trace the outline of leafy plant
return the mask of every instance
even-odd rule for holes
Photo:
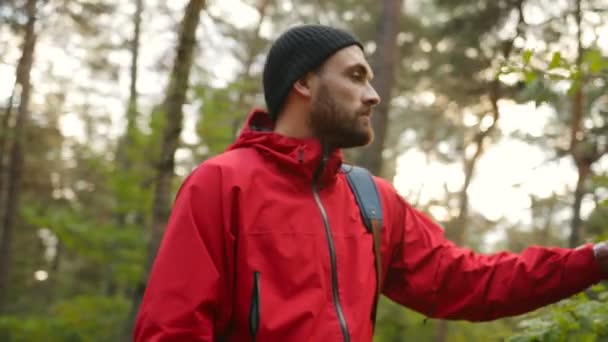
[[[522,342],[545,341],[549,342],[566,341],[608,341],[608,292],[603,284],[594,287],[587,293],[582,293],[571,298],[560,302],[552,306],[548,312],[537,315],[533,314],[519,323],[520,332],[508,338],[508,342]]]

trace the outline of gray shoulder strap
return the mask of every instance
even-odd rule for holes
[[[368,170],[362,167],[347,165],[342,165],[342,171],[346,174],[349,185],[356,199],[358,205],[360,209],[363,220],[368,232],[372,233],[372,220],[378,220],[381,227],[382,221],[382,206],[378,190],[371,174]]]

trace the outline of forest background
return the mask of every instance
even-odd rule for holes
[[[361,38],[376,76],[373,83],[383,100],[372,119],[378,137],[370,147],[346,151],[347,158],[392,181],[404,198],[440,223],[452,241],[480,252],[519,251],[530,245],[574,247],[583,243],[608,239],[608,0],[309,0],[175,0],[0,0],[0,341],[130,341],[131,328],[152,259],[159,242],[179,183],[197,164],[225,149],[235,138],[250,108],[264,106],[260,76],[269,43],[288,27],[300,23],[322,23],[350,29]],[[602,283],[579,295],[529,314],[485,323],[447,322],[427,318],[382,299],[375,341],[608,341],[608,290]]]

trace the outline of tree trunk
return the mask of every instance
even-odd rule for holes
[[[493,122],[487,129],[477,132],[474,139],[475,147],[475,153],[469,160],[464,155],[464,171],[465,177],[464,182],[459,194],[459,213],[455,223],[451,228],[451,232],[449,232],[453,242],[457,245],[462,245],[466,243],[466,238],[469,215],[469,204],[468,189],[471,183],[477,163],[484,151],[484,144],[487,138],[496,128],[501,115],[498,103],[501,97],[501,82],[497,76],[490,84],[488,89]],[[444,320],[439,322],[437,327],[436,338],[436,342],[444,342],[447,340],[448,322]],[[508,59],[512,51],[513,47],[514,39],[511,39],[503,52],[504,59]],[[522,15],[520,22],[524,19]]]
[[[261,29],[263,22],[266,17],[267,8],[270,3],[270,0],[259,0],[257,7],[259,18],[254,31],[251,33],[255,36],[252,37],[247,54],[247,56],[243,73],[240,78],[243,82],[247,86],[251,77],[251,70],[256,57],[260,51],[257,42],[260,39]],[[246,111],[246,97],[250,94],[250,90],[246,87],[239,93],[236,110],[240,113],[240,111]],[[237,113],[237,117],[233,120],[232,127],[232,136],[236,138],[239,133],[239,130],[244,119],[243,115]]]
[[[591,161],[587,158],[584,146],[584,132],[582,124],[584,115],[584,77],[581,76],[580,82],[573,96],[571,125],[570,134],[570,152],[577,168],[578,174],[578,178],[572,208],[572,212],[571,229],[569,239],[569,247],[575,248],[580,242],[580,230],[582,221],[580,209],[585,192],[584,186],[587,177],[591,168]],[[582,44],[582,26],[581,28],[582,17],[581,0],[576,0],[575,18],[577,25],[577,54],[576,65],[578,70],[582,70],[583,55],[584,51]]]
[[[15,93],[20,87],[19,83],[16,81],[14,85],[5,110],[2,120],[0,131],[0,170],[5,170],[5,165],[7,165],[9,161],[5,161],[5,158],[8,154],[9,143],[11,140],[11,131],[14,126],[13,108],[14,104]],[[0,174],[0,199],[5,197],[6,189],[3,185],[5,181],[4,178],[4,174]],[[0,217],[3,216],[1,207],[0,209]],[[17,74],[19,73],[17,70]]]
[[[120,139],[116,151],[116,162],[119,172],[126,176],[130,172],[133,167],[133,162],[132,157],[128,152],[134,142],[134,136],[136,133],[136,123],[138,115],[138,95],[137,86],[141,19],[143,11],[143,0],[136,0],[136,6],[132,17],[133,23],[133,35],[130,44],[131,60],[129,98],[126,111],[127,125],[124,135]],[[104,293],[108,296],[113,296],[118,289],[114,280],[115,268],[113,264],[106,265],[105,288]],[[116,226],[123,228],[126,223],[126,219],[129,214],[134,214],[136,224],[144,226],[144,214],[140,212],[127,213],[120,211],[115,214]],[[113,244],[108,248],[111,253],[117,246]]]
[[[149,244],[144,277],[137,287],[134,296],[130,316],[127,323],[129,336],[145,290],[146,282],[160,244],[166,223],[170,215],[170,205],[171,183],[174,173],[174,155],[179,143],[179,138],[182,130],[183,112],[182,107],[185,102],[196,39],[196,30],[199,24],[201,11],[205,5],[205,0],[190,0],[185,10],[180,29],[177,51],[164,103],[166,117],[160,155],[160,161],[155,182],[151,228],[151,238]]]
[[[464,171],[465,177],[464,182],[459,194],[459,212],[455,224],[451,227],[450,236],[452,241],[457,245],[462,245],[466,243],[466,236],[469,217],[469,204],[468,189],[471,183],[478,160],[482,156],[484,149],[484,143],[487,137],[495,130],[500,114],[498,105],[500,85],[500,81],[496,78],[490,87],[490,98],[492,106],[492,111],[493,123],[487,129],[477,133],[474,140],[475,146],[475,153],[469,160],[464,155]],[[443,320],[438,323],[435,338],[437,342],[443,342],[447,341],[448,331],[448,321]]]
[[[2,120],[2,129],[0,132],[0,223],[5,214],[6,207],[5,203],[8,196],[8,187],[3,184],[9,184],[9,157],[10,153],[9,149],[11,145],[14,127],[14,113],[13,109],[15,96],[21,96],[20,92],[21,86],[17,80],[14,85]],[[0,225],[0,236],[1,238],[3,228]],[[16,74],[19,75],[19,65]]]
[[[127,121],[127,126],[126,131],[118,147],[116,159],[122,172],[129,169],[131,165],[127,151],[129,146],[133,141],[133,137],[137,123],[138,111],[138,93],[137,89],[139,50],[140,42],[141,20],[143,9],[143,0],[136,0],[136,7],[133,16],[133,36],[130,42],[131,57],[130,80],[130,89],[126,115]]]
[[[37,10],[37,0],[27,0],[26,7],[28,19],[26,25],[22,53],[17,70],[16,80],[21,91],[18,109],[12,134],[12,141],[8,143],[10,147],[6,165],[2,166],[1,173],[4,179],[3,188],[7,189],[4,197],[0,199],[0,205],[3,209],[0,219],[2,237],[0,241],[0,312],[4,312],[6,308],[7,289],[11,259],[11,249],[15,222],[19,208],[19,200],[23,170],[24,157],[25,133],[29,119],[29,101],[31,92],[30,73],[32,68],[34,52],[36,41],[35,27]]]
[[[466,244],[466,240],[467,221],[469,217],[469,204],[468,189],[471,183],[477,163],[484,151],[484,144],[488,136],[496,129],[498,121],[500,117],[500,113],[498,105],[498,101],[500,98],[500,81],[496,79],[490,84],[490,98],[492,109],[492,117],[493,121],[491,125],[486,129],[477,133],[474,139],[475,147],[475,153],[470,159],[464,158],[464,173],[465,177],[463,186],[459,194],[459,214],[456,221],[456,225],[452,229],[456,231],[453,235],[453,242],[458,245]]]
[[[374,57],[373,64],[374,71],[376,75],[373,81],[373,85],[381,98],[381,102],[374,111],[372,118],[372,123],[375,133],[374,141],[368,146],[362,149],[358,162],[362,166],[368,168],[374,175],[380,175],[382,170],[382,154],[384,147],[386,138],[391,97],[391,92],[394,82],[394,72],[398,49],[396,42],[396,38],[399,32],[400,24],[400,19],[402,15],[402,0],[383,0],[383,6],[377,39],[377,49]]]
[[[143,9],[143,0],[136,0],[136,9],[133,16],[134,34],[131,43],[131,55],[130,92],[127,115],[128,123],[128,127],[132,129],[136,124],[138,109],[137,103],[138,97],[137,87],[138,73],[139,46],[140,42],[141,20]]]
[[[585,183],[590,173],[590,166],[582,165],[578,169],[578,177],[576,186],[574,194],[574,200],[572,208],[573,214],[571,222],[571,233],[569,237],[569,247],[574,248],[578,246],[580,242],[580,228],[583,221],[581,215],[581,207],[583,198],[586,192],[585,189]]]

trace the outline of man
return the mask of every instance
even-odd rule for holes
[[[383,222],[380,233],[379,259],[374,254],[374,237],[365,229],[356,200],[343,173],[341,149],[368,144],[374,138],[370,120],[372,107],[381,101],[370,84],[373,74],[359,41],[346,31],[319,25],[305,25],[292,28],[278,38],[269,51],[263,75],[264,90],[268,111],[254,110],[238,139],[226,152],[203,163],[186,179],[177,196],[172,215],[150,277],[136,325],[135,340],[143,341],[372,341],[377,283],[382,284],[381,292],[393,300],[431,317],[482,321],[524,313],[572,295],[605,278],[608,273],[608,247],[602,244],[570,249],[532,247],[519,254],[478,255],[454,245],[444,238],[442,229],[404,201],[387,181],[374,178],[382,202]],[[380,282],[376,280],[375,260],[380,260]]]

